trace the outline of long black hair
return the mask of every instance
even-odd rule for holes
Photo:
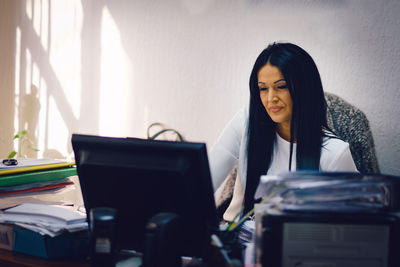
[[[287,170],[291,170],[291,165],[294,139],[297,143],[296,154],[296,170],[319,170],[321,150],[324,133],[324,129],[328,129],[326,115],[326,103],[319,73],[315,63],[309,54],[299,46],[289,43],[273,43],[260,53],[254,65],[249,81],[250,89],[249,121],[247,151],[247,175],[245,191],[245,211],[250,210],[254,204],[254,195],[259,182],[260,176],[267,173],[272,160],[273,148],[276,141],[276,134],[277,124],[270,118],[261,101],[258,83],[258,73],[261,68],[268,63],[279,68],[286,81],[293,103],[290,133],[290,157]]]

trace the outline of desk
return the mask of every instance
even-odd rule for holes
[[[66,266],[75,267],[90,267],[89,261],[81,260],[80,261],[76,260],[48,260],[28,255],[10,251],[0,249],[0,266],[12,266],[31,267],[35,266],[46,267],[54,266],[61,267],[68,267]]]
[[[15,267],[90,267],[90,263],[89,260],[48,260],[28,255],[15,252],[8,251],[0,248],[0,266]],[[141,259],[137,257],[132,257],[128,258],[122,259],[117,262],[116,267],[133,267],[141,265]]]

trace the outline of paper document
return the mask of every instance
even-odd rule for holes
[[[48,235],[52,237],[56,236],[66,231],[75,232],[88,229],[88,224],[86,220],[86,214],[60,206],[55,206],[40,204],[26,203],[7,210],[0,214],[0,223],[12,224],[44,235]]]
[[[13,207],[19,205],[27,203],[36,203],[40,204],[53,205],[74,206],[75,209],[79,207],[83,206],[83,200],[79,182],[78,176],[72,176],[68,178],[74,183],[74,184],[63,187],[40,191],[30,192],[25,193],[21,194],[7,195],[0,196],[0,209],[5,209]]]
[[[381,175],[353,173],[327,172],[313,172],[299,171],[297,172],[283,173],[276,176],[261,176],[260,183],[255,194],[255,198],[262,198],[267,207],[272,206],[287,211],[305,210],[312,211],[332,211],[345,212],[376,211],[382,209],[386,209],[394,205],[395,195],[392,189],[396,179],[392,177]]]
[[[19,218],[24,219],[27,221],[37,219],[43,221],[50,221],[63,223],[68,225],[69,224],[85,222],[86,220],[86,216],[78,212],[66,209],[62,207],[42,204],[26,203],[6,210],[2,216],[8,216],[14,219]]]

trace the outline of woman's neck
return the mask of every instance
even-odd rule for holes
[[[282,137],[285,140],[289,142],[290,142],[290,123],[281,123],[277,125],[277,132],[281,138]],[[294,139],[293,142],[296,143],[296,139]]]

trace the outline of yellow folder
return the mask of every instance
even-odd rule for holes
[[[61,162],[59,163],[45,164],[29,166],[15,168],[5,169],[0,170],[0,176],[14,174],[28,172],[46,170],[59,168],[70,167],[74,166],[76,164],[73,162]]]

